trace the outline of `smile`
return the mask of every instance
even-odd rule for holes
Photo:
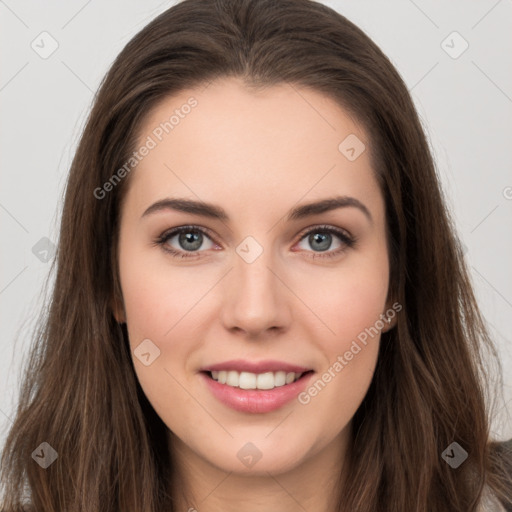
[[[301,377],[304,373],[287,372],[283,371],[259,373],[259,374],[244,371],[240,372],[236,371],[212,371],[210,374],[212,379],[217,381],[222,384],[233,387],[237,387],[241,389],[252,389],[267,390],[293,383]]]
[[[267,371],[257,372],[230,370],[202,370],[199,374],[212,396],[222,404],[239,412],[263,414],[274,411],[293,401],[306,387],[315,371],[311,370],[297,371],[286,371],[282,370],[272,371]]]

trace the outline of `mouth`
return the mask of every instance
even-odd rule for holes
[[[313,373],[313,369],[303,372],[290,372],[282,371],[255,373],[243,371],[241,372],[233,370],[228,371],[224,370],[214,370],[201,372],[211,379],[219,383],[227,386],[244,390],[270,390],[292,384],[298,381],[306,375]]]
[[[230,370],[217,370],[211,369],[198,372],[210,394],[220,403],[238,412],[257,414],[269,413],[293,402],[296,397],[304,390],[315,372],[311,370],[299,371],[283,371],[285,370],[254,372]],[[302,370],[300,367],[295,370]]]

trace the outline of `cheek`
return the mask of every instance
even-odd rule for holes
[[[299,403],[305,406],[305,419],[313,431],[319,429],[326,418],[330,418],[327,436],[334,435],[347,425],[362,402],[372,380],[378,357],[381,330],[384,325],[379,316],[385,311],[388,280],[386,272],[372,271],[368,269],[364,272],[347,273],[339,283],[332,282],[317,303],[323,305],[322,318],[333,332],[327,332],[323,327],[323,334],[316,337],[319,351],[323,354],[324,364],[310,384],[299,397]]]
[[[198,301],[207,288],[205,284],[210,282],[198,272],[173,269],[167,264],[165,258],[160,258],[155,262],[147,252],[139,251],[135,248],[125,247],[120,260],[120,277],[128,327],[130,333],[131,343],[135,343],[138,339],[148,338],[158,340],[170,340],[172,330],[179,329],[179,323]],[[178,324],[177,328],[173,327]]]
[[[308,294],[309,303],[322,321],[322,336],[317,338],[323,340],[324,350],[331,360],[336,355],[349,349],[352,340],[359,338],[364,340],[365,334],[370,329],[374,328],[377,322],[381,330],[383,326],[380,317],[385,311],[385,305],[388,291],[389,279],[386,258],[373,258],[366,260],[362,259],[342,267],[328,274],[318,275],[314,287]]]
[[[163,283],[159,282],[153,272],[145,264],[137,265],[136,260],[132,260],[124,269],[124,277],[121,273],[122,290],[126,313],[127,323],[131,343],[136,343],[139,338],[157,339],[170,327],[165,325],[164,317],[161,313],[162,305],[167,303],[164,293]]]
[[[334,321],[334,329],[342,340],[363,339],[362,333],[375,326],[378,321],[381,325],[380,316],[384,311],[388,285],[388,280],[384,276],[370,273],[356,276],[343,284],[337,293],[337,300],[332,300],[331,311]]]
[[[209,313],[205,308],[209,302],[200,300],[208,291],[217,278],[212,281],[212,275],[198,270],[191,267],[187,270],[174,268],[164,258],[152,259],[152,255],[133,246],[125,246],[120,258],[120,277],[126,316],[128,335],[135,371],[142,389],[155,409],[168,425],[174,425],[175,417],[168,409],[171,402],[179,405],[181,422],[196,409],[184,407],[191,399],[182,386],[186,388],[193,384],[194,374],[191,356],[202,344],[204,337],[201,333],[203,320]],[[151,363],[147,367],[139,356],[149,351]]]
[[[198,348],[195,344],[198,337],[194,330],[196,324],[191,319],[196,310],[191,308],[199,299],[206,287],[198,288],[187,279],[186,273],[176,271],[171,273],[169,269],[148,263],[148,257],[135,248],[125,247],[120,260],[120,275],[130,346],[137,378],[146,396],[157,413],[169,427],[174,428],[179,424],[196,421],[197,411],[193,401],[184,389],[189,387],[187,383],[189,376],[185,369],[190,352]],[[141,358],[143,353],[150,353],[147,366]],[[170,408],[168,404],[174,404],[176,408]],[[180,410],[178,416],[172,411]]]
[[[340,428],[348,422],[359,406],[367,391],[373,376],[378,356],[381,331],[384,326],[381,316],[385,311],[389,281],[388,262],[385,251],[377,250],[369,256],[355,258],[339,269],[328,278],[319,276],[311,298],[324,324],[313,338],[317,340],[318,349],[322,352],[324,362],[320,371],[303,396],[301,403],[311,405],[318,415],[324,417],[334,407],[337,411],[333,429]]]

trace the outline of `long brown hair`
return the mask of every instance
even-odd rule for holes
[[[125,326],[115,322],[112,305],[121,298],[117,267],[117,239],[121,201],[130,182],[130,174],[103,194],[96,193],[132,156],[143,117],[162,99],[172,94],[223,77],[242,77],[248,87],[259,88],[285,83],[313,89],[331,97],[359,121],[369,135],[373,168],[385,199],[390,259],[390,296],[404,307],[395,328],[382,335],[378,362],[370,389],[353,419],[353,438],[348,457],[350,479],[341,479],[339,511],[386,512],[477,511],[485,488],[512,507],[511,458],[504,444],[490,441],[492,382],[501,387],[501,365],[474,296],[468,269],[447,208],[426,138],[406,86],[386,56],[358,27],[330,8],[309,0],[185,0],[160,14],[125,46],[102,82],[73,160],[68,180],[55,265],[55,286],[25,367],[18,408],[2,454],[1,481],[5,511],[35,510],[42,512],[150,512],[174,510],[168,484],[175,471],[166,440],[166,428],[145,397],[134,373]],[[467,460],[455,470],[440,455],[455,441],[469,454]],[[34,450],[48,450],[47,442],[58,456],[45,470],[33,459]],[[495,361],[491,373],[486,360]]]

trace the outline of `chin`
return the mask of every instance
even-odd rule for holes
[[[272,434],[266,438],[271,431],[266,429],[264,434],[252,437],[238,437],[224,444],[218,443],[215,452],[201,450],[202,456],[215,466],[224,471],[255,476],[268,476],[268,473],[275,474],[288,472],[301,464],[312,447],[306,446],[306,442],[301,442],[291,436],[283,436],[289,440],[285,443],[282,439],[271,439]],[[298,451],[297,446],[302,446],[303,450]],[[216,443],[212,442],[208,447],[213,447]]]

